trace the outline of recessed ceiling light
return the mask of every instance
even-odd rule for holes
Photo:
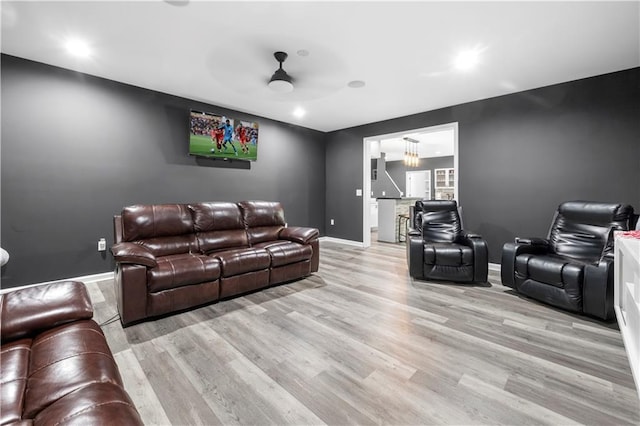
[[[309,55],[309,51],[304,49],[300,49],[302,50],[298,50],[297,53],[300,56],[305,57]]]
[[[77,57],[87,57],[91,55],[91,51],[87,43],[81,40],[76,39],[68,40],[65,46],[68,52],[73,55]]]
[[[361,80],[354,80],[347,83],[348,87],[353,88],[361,88],[365,86],[365,82]]]
[[[454,64],[455,68],[461,71],[467,71],[472,69],[476,67],[479,62],[482,50],[478,48],[473,48],[475,49],[466,50],[459,53],[454,60]]]
[[[306,113],[306,112],[303,108],[299,107],[298,107],[293,111],[293,115],[298,118],[302,118]]]

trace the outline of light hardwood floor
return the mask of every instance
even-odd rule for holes
[[[481,424],[541,424],[640,425],[640,404],[617,326],[569,313],[523,298],[500,284],[499,275],[491,273],[489,286],[414,281],[408,276],[403,245],[376,243],[367,250],[322,241],[320,271],[305,279],[184,313],[124,328],[117,321],[112,281],[104,281],[90,289],[97,321],[102,325],[129,391],[146,424],[196,425],[231,424],[251,425],[370,424],[405,425],[450,424],[462,425]]]

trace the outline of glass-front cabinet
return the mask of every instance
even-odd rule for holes
[[[455,196],[455,168],[443,168],[441,169],[435,169],[434,171],[435,181],[434,179],[435,197],[436,200],[453,200]]]

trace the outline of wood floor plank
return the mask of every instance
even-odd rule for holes
[[[392,425],[437,424],[468,425],[557,424],[640,425],[640,404],[617,325],[566,312],[523,297],[500,283],[499,271],[490,271],[488,285],[466,285],[410,279],[407,270],[404,244],[374,243],[367,249],[322,241],[319,271],[310,277],[204,307],[122,329],[119,323],[110,321],[116,311],[113,283],[106,280],[91,292],[94,309],[125,378],[126,385],[147,424],[201,425],[218,424],[271,424]]]
[[[218,425],[222,423],[210,408],[202,395],[187,378],[176,359],[164,350],[158,350],[158,346],[147,341],[134,349],[134,353],[140,359],[140,365],[159,400],[171,424],[176,425]]]
[[[119,352],[114,356],[118,364],[128,366],[120,371],[125,387],[145,422],[146,426],[159,425],[166,425],[171,423],[165,412],[158,398],[134,354],[130,348]]]

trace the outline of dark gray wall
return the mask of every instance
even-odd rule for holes
[[[419,167],[406,167],[403,161],[394,161],[386,163],[387,170],[391,177],[396,183],[402,192],[406,195],[406,172],[409,171],[431,170],[431,192],[432,199],[435,195],[435,179],[434,170],[442,168],[454,168],[454,156],[447,156],[445,157],[421,158]]]
[[[111,255],[97,253],[97,239],[105,236],[109,247],[113,241],[112,217],[126,205],[141,203],[185,202],[211,200],[238,201],[248,199],[277,200],[283,203],[289,224],[318,227],[324,234],[325,210],[325,149],[323,133],[180,98],[3,55],[1,66],[2,101],[1,244],[10,254],[11,260],[2,270],[2,286],[7,287],[111,271],[114,265]],[[219,113],[260,123],[258,161],[254,163],[213,161],[188,156],[188,117],[190,108]]]
[[[327,165],[337,165],[327,177],[327,218],[335,217],[337,226],[327,227],[327,235],[362,242],[362,201],[353,190],[362,186],[362,138],[454,122],[459,122],[459,197],[464,210],[465,226],[470,230],[481,233],[488,241],[491,262],[499,262],[503,244],[517,236],[545,236],[557,205],[565,200],[580,199],[630,203],[638,210],[640,205],[640,76],[640,67],[619,72],[489,99],[333,132],[327,135]]]

